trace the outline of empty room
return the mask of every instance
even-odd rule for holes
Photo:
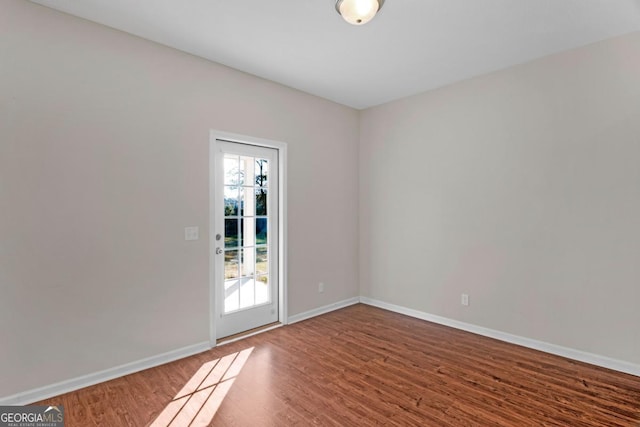
[[[240,0],[0,0],[0,426],[373,426],[640,426],[640,0]]]

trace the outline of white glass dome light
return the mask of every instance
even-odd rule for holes
[[[337,0],[335,7],[339,14],[349,23],[355,25],[361,25],[365,24],[374,18],[379,9],[383,6],[385,0]]]

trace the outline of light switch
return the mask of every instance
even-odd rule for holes
[[[185,236],[185,240],[189,241],[198,240],[199,238],[199,228],[196,226],[192,226],[188,227],[185,227],[184,230]]]

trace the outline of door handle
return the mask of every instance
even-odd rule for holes
[[[223,250],[219,247],[217,247],[215,252],[217,255],[222,254]]]

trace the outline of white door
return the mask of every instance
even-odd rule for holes
[[[279,312],[278,303],[278,151],[274,149],[246,144],[216,140],[215,171],[215,247],[216,337],[221,338],[278,321]]]

